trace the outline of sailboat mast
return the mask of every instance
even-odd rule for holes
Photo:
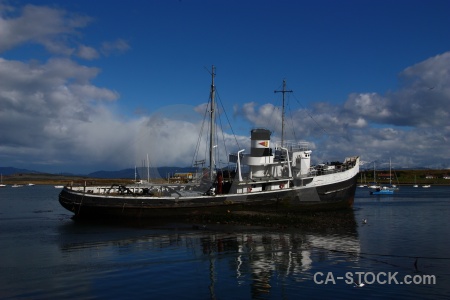
[[[285,93],[291,93],[294,91],[290,90],[286,90],[286,81],[284,78],[283,83],[283,88],[281,91],[275,90],[274,93],[282,92],[282,122],[281,139],[281,147],[284,147],[284,127],[285,109]]]
[[[147,181],[150,182],[150,181],[149,178],[150,180],[149,171],[149,157],[147,152]]]
[[[389,170],[389,177],[390,181],[388,182],[390,182],[390,186],[392,186],[392,182],[391,177],[392,179],[391,174],[391,159],[390,157]]]
[[[373,172],[373,176],[375,184],[376,183],[376,179],[375,168],[375,162],[374,160]]]
[[[214,81],[215,71],[215,67],[213,64],[211,73],[212,79],[210,95],[211,100],[210,119],[210,145],[209,149],[210,171],[210,178],[211,182],[213,180],[214,166],[214,155],[213,150],[215,146],[214,143],[215,118],[215,88]]]

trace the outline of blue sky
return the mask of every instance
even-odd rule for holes
[[[395,167],[450,168],[450,105],[450,1],[413,1],[197,1],[181,0],[149,1],[0,1],[0,166],[11,166],[51,172],[92,172],[100,169],[113,170],[140,165],[148,153],[153,166],[173,165],[186,166],[191,164],[201,122],[200,112],[208,100],[210,80],[209,69],[215,64],[217,90],[241,147],[249,148],[249,132],[252,127],[264,127],[273,130],[274,139],[279,138],[279,108],[282,96],[273,92],[281,88],[283,78],[294,93],[287,95],[287,110],[292,128],[288,129],[296,138],[312,142],[314,162],[341,160],[346,156],[360,155],[364,161],[385,165],[391,157]],[[228,129],[225,143],[235,140]],[[238,149],[230,144],[228,149]]]

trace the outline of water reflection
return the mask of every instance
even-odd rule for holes
[[[239,299],[260,298],[264,299],[333,298],[359,299],[372,298],[394,298],[449,299],[450,274],[449,239],[450,190],[447,186],[421,190],[404,187],[392,199],[371,197],[367,190],[358,190],[354,211],[348,216],[329,219],[313,218],[313,223],[325,224],[326,230],[311,230],[301,226],[295,229],[257,228],[248,226],[236,227],[207,224],[199,225],[170,223],[112,225],[99,223],[78,223],[70,219],[71,215],[56,203],[57,192],[51,187],[33,187],[18,191],[6,190],[0,191],[0,253],[2,258],[0,268],[0,298],[5,299],[148,299],[203,299],[228,298]],[[399,276],[410,275],[436,275],[437,285],[397,285],[367,284],[359,290],[341,281],[334,284],[318,285],[313,282],[315,272],[333,272],[337,275],[344,275],[346,271],[385,272],[399,272]],[[360,223],[363,218],[367,218],[367,224]],[[416,268],[415,257],[420,257]]]
[[[240,288],[244,287],[253,299],[271,293],[275,287],[279,289],[280,282],[288,280],[296,282],[312,281],[314,264],[324,262],[356,262],[359,258],[360,246],[355,225],[342,231],[320,232],[304,232],[300,229],[253,229],[218,226],[213,228],[191,225],[155,228],[137,228],[73,223],[60,226],[60,249],[74,264],[77,259],[80,265],[89,264],[93,270],[98,269],[105,277],[105,270],[113,270],[109,279],[113,281],[123,277],[133,277],[137,268],[141,277],[151,277],[155,274],[167,274],[167,280],[160,278],[158,283],[153,279],[155,289],[159,289],[170,281],[170,287],[177,289],[179,272],[183,272],[183,280],[200,285],[202,289],[207,289],[210,297],[215,300],[218,290]],[[162,291],[160,297],[170,292]]]

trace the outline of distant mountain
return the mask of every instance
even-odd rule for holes
[[[1,174],[6,176],[10,175],[23,173],[28,174],[45,174],[42,172],[40,172],[32,170],[22,169],[11,167],[0,167],[0,172]]]
[[[169,167],[165,167],[151,168],[148,171],[147,168],[137,168],[136,177],[138,179],[146,179],[149,172],[150,178],[166,178],[173,175],[175,173],[195,173],[196,169],[191,167]],[[134,179],[135,175],[135,169],[130,168],[116,171],[105,171],[103,170],[94,172],[87,174],[75,174],[66,172],[62,173],[58,173],[57,175],[72,176],[84,176],[93,178],[108,179],[112,179],[125,178]],[[33,170],[23,169],[11,167],[0,167],[0,172],[3,176],[7,176],[15,174],[49,174],[45,172],[41,172]]]
[[[157,168],[149,168],[147,171],[147,168],[137,168],[136,173],[136,179],[146,179],[149,173],[150,178],[166,178],[176,173],[192,173],[196,171],[196,169],[191,167],[159,167]],[[86,176],[93,178],[111,179],[122,178],[127,178],[134,179],[135,175],[135,169],[130,168],[117,171],[97,171],[89,174]]]

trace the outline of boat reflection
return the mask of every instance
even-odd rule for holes
[[[211,229],[207,227],[199,226],[172,229],[162,228],[142,229],[84,225],[74,223],[61,227],[61,251],[73,259],[85,259],[84,252],[91,256],[93,251],[108,261],[119,261],[112,267],[123,269],[133,268],[139,261],[139,267],[151,269],[159,268],[161,273],[176,269],[182,264],[192,264],[191,269],[203,269],[204,272],[195,273],[194,278],[186,279],[207,284],[211,298],[215,298],[216,285],[225,280],[232,280],[234,286],[249,286],[253,297],[271,292],[273,283],[285,278],[294,278],[295,282],[311,280],[314,274],[314,264],[319,264],[324,261],[342,260],[355,262],[359,259],[360,247],[355,225],[354,230],[328,233],[314,232],[303,232],[299,229],[239,229],[233,228]]]

